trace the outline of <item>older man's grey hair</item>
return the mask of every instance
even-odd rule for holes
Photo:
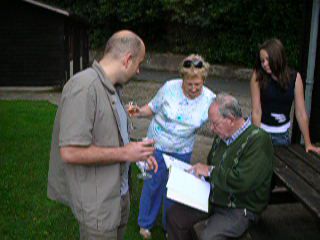
[[[215,103],[218,104],[219,108],[219,113],[220,113],[222,117],[227,118],[233,117],[234,118],[241,118],[242,116],[242,112],[241,107],[237,99],[231,95],[229,94],[223,93],[219,93],[221,94],[218,94],[215,100]]]
[[[107,41],[106,46],[104,52],[105,55],[110,54],[115,58],[118,59],[124,56],[124,54],[125,54],[129,52],[131,53],[133,58],[136,58],[139,54],[141,50],[142,46],[142,40],[139,36],[134,33],[130,31],[126,30],[127,31],[121,31],[117,32],[111,36],[111,38]]]

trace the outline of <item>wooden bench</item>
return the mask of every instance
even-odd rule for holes
[[[275,152],[276,162],[274,170],[274,173],[276,177],[290,193],[308,209],[320,220],[320,157],[313,153],[306,153],[304,147],[298,144],[293,144],[288,146],[275,147]],[[288,198],[288,203],[290,200]]]

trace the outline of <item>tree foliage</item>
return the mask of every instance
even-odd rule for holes
[[[122,28],[132,29],[145,39],[148,49],[155,51],[180,53],[187,54],[191,52],[196,52],[205,56],[209,61],[217,63],[230,63],[251,65],[258,45],[268,38],[275,37],[280,38],[286,47],[290,63],[296,66],[298,62],[298,58],[303,21],[303,0],[271,0],[265,1],[255,0],[149,0],[48,0],[46,1],[72,11],[88,19],[90,26],[90,42],[92,48],[100,48],[105,44],[105,40],[115,31]]]

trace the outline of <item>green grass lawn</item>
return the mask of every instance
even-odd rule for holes
[[[49,157],[51,138],[51,134],[56,110],[56,106],[44,101],[0,101],[0,217],[0,233],[1,239],[79,239],[78,225],[70,210],[63,205],[48,199],[46,194]],[[138,232],[137,219],[142,182],[136,178],[137,173],[137,168],[133,165],[132,178],[131,213],[125,239],[141,239]],[[159,219],[152,233],[154,239],[164,240],[160,225]]]

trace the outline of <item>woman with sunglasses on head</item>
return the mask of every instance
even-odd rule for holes
[[[310,140],[308,122],[308,118],[305,107],[303,84],[300,73],[293,70],[288,67],[284,48],[280,40],[276,39],[271,39],[264,42],[260,47],[257,56],[256,62],[250,84],[252,105],[252,123],[262,128],[270,134],[274,145],[290,145],[289,133],[290,123],[290,110],[294,99],[295,115],[304,139],[306,152],[313,151],[320,154],[320,148],[313,145]]]
[[[148,129],[147,137],[155,140],[155,151],[154,155],[158,163],[159,167],[157,174],[153,174],[151,179],[145,180],[140,201],[140,207],[138,221],[140,228],[140,233],[144,239],[151,238],[151,229],[154,225],[163,203],[163,227],[166,232],[166,210],[173,202],[166,198],[166,185],[168,178],[168,171],[163,158],[163,154],[167,154],[184,162],[190,163],[192,153],[197,129],[204,125],[208,118],[208,108],[216,95],[203,85],[208,75],[209,65],[201,56],[192,54],[185,58],[180,65],[180,71],[181,79],[174,79],[166,82],[157,93],[155,97],[146,105],[142,107],[138,107],[138,112],[133,115],[135,117],[152,117],[150,125]]]

